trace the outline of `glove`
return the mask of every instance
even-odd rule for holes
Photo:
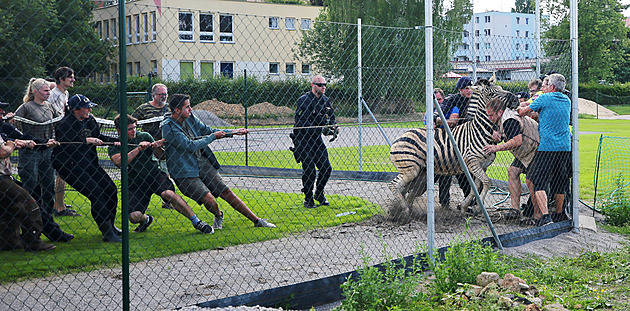
[[[339,132],[339,130],[338,126],[329,126],[323,128],[322,133],[325,136],[332,136],[332,138],[328,141],[330,142],[334,141],[338,136]]]

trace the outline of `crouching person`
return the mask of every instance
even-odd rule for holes
[[[164,201],[169,203],[180,213],[188,218],[196,229],[203,233],[213,233],[214,231],[212,227],[198,218],[183,198],[176,193],[174,185],[165,173],[159,169],[157,159],[161,159],[164,155],[163,140],[156,141],[149,133],[136,131],[138,119],[128,115],[127,120],[129,189],[129,219],[131,223],[139,224],[134,232],[144,232],[154,221],[153,216],[145,214],[153,193],[159,195]],[[108,153],[112,161],[117,167],[121,168],[121,148],[120,144],[108,147]],[[120,114],[114,120],[115,126],[120,136]]]
[[[0,250],[11,250],[19,248],[23,248],[27,251],[45,251],[55,249],[55,245],[44,243],[40,237],[43,225],[42,222],[40,209],[33,197],[23,188],[18,185],[12,178],[10,160],[10,155],[16,148],[29,147],[34,147],[35,143],[31,141],[16,140],[12,141],[5,141],[0,135]],[[22,234],[17,234],[21,228]]]

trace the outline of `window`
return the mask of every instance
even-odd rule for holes
[[[310,64],[302,64],[302,69],[301,71],[303,75],[310,75]]]
[[[213,14],[199,14],[200,22],[200,41],[205,42],[214,42],[213,23]]]
[[[476,61],[479,62],[480,61],[480,57],[478,56],[476,56]]]
[[[468,50],[469,49],[469,45],[465,43],[462,44],[462,49],[464,50]]]
[[[135,41],[136,43],[140,43],[140,16],[138,15],[134,15],[134,19],[135,35]]]
[[[142,22],[143,38],[143,42],[145,42],[145,43],[149,41],[149,26],[148,15],[147,13],[143,13],[142,16]]]
[[[99,21],[95,23],[94,27],[97,34],[99,38],[100,39],[102,40],[103,39],[102,26],[101,22]]]
[[[126,18],[127,34],[127,45],[133,44],[132,43],[132,29],[131,16],[127,16]]]
[[[520,17],[516,17],[516,24],[520,24]]]
[[[150,12],[151,21],[152,35],[152,39],[151,39],[154,43],[157,39],[157,22],[156,13],[154,12]]]
[[[465,30],[463,33],[463,37],[468,37],[469,36],[469,32]]]
[[[208,80],[212,78],[214,75],[214,63],[212,62],[202,61],[200,64],[200,78],[204,80]]]
[[[227,15],[220,15],[220,42],[225,42],[230,43],[234,42],[233,33],[233,16]]]
[[[516,30],[516,37],[519,37],[520,35],[520,30]]]
[[[114,45],[117,45],[117,34],[118,36],[117,29],[117,20],[115,19],[111,19],[110,24],[111,25],[112,39],[114,41]]]
[[[295,18],[286,18],[285,21],[285,28],[288,30],[295,30]]]
[[[132,62],[127,62],[127,75],[129,76],[133,74],[133,66]]]
[[[525,18],[525,24],[529,24],[529,18]]]
[[[489,16],[485,16],[485,23],[490,23],[491,19],[491,17]]]
[[[279,29],[279,18],[277,17],[269,17],[269,28],[272,29]]]
[[[279,74],[279,63],[269,63],[269,74]]]
[[[491,56],[487,55],[485,57],[485,61],[490,61],[491,60]]]
[[[475,49],[478,50],[480,49],[480,44],[479,43],[475,43]]]
[[[103,22],[103,26],[104,30],[105,40],[109,41],[110,39],[110,35],[109,20],[104,20]]]
[[[477,36],[478,37],[480,33],[479,30],[475,30],[475,36]]]
[[[529,31],[525,31],[525,36],[527,39],[529,32]]]
[[[515,49],[518,50],[520,50],[520,43],[516,43]]]
[[[151,71],[155,76],[157,73],[157,69],[158,71],[157,64],[157,60],[151,60],[150,63],[151,67]]]
[[[529,50],[529,44],[525,44],[525,50]]]
[[[491,49],[491,44],[489,43],[485,43],[485,49]]]
[[[191,61],[180,61],[180,80],[191,79],[194,77],[194,69],[193,62]]]
[[[287,63],[286,66],[286,74],[291,75],[295,74],[295,64],[293,63]]]
[[[304,30],[310,30],[311,28],[311,20],[309,19],[301,19],[301,29]]]
[[[182,41],[192,41],[194,40],[193,33],[193,13],[180,12],[179,15],[179,40]]]
[[[477,23],[478,25],[479,21],[479,17],[475,17],[475,23]]]
[[[230,62],[221,62],[220,65],[220,69],[221,73],[223,76],[228,78],[231,79],[233,78],[233,68],[234,64]]]
[[[134,65],[136,75],[140,75],[141,73],[141,69],[140,62],[135,62]]]
[[[491,35],[491,33],[490,29],[484,29],[484,34],[487,36]]]

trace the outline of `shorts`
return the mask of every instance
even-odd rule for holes
[[[514,159],[510,166],[515,167],[520,169],[522,174],[527,174],[528,169],[523,165],[521,161],[516,158],[514,158]]]
[[[150,202],[152,194],[155,194],[159,196],[165,191],[170,190],[175,191],[175,187],[167,175],[161,171],[156,171],[159,173],[150,174],[143,179],[136,180],[132,180],[129,185],[129,212],[131,213],[137,211],[145,213]]]
[[[569,186],[569,167],[571,160],[571,151],[538,151],[536,154],[529,167],[531,174],[527,176],[532,182],[534,186],[534,191],[541,191],[546,190],[551,180],[551,193],[566,194]]]
[[[221,193],[230,188],[223,182],[223,181],[216,168],[213,167],[208,161],[204,161],[204,164],[200,166],[199,173],[200,177],[186,178],[176,178],[175,182],[182,193],[186,196],[192,199],[199,204],[203,205],[204,198],[209,191],[215,198],[220,197]]]

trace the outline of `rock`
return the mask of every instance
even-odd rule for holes
[[[526,291],[529,287],[524,280],[521,279],[509,273],[504,276],[503,280],[500,280],[498,283],[501,287],[509,291],[513,292],[520,293],[524,287]]]
[[[514,304],[512,300],[512,299],[509,298],[504,296],[500,296],[497,302],[501,308],[505,309],[509,309],[512,308],[513,304]]]
[[[498,289],[499,288],[497,284],[493,282],[492,282],[487,285],[481,290],[479,295],[490,299],[492,298],[497,299],[500,295]]]
[[[500,280],[500,276],[496,273],[492,272],[483,272],[476,277],[476,284],[482,287],[486,287],[489,284],[493,282],[496,283]]]
[[[531,304],[526,306],[523,310],[526,311],[542,311],[538,305],[534,303]]]

